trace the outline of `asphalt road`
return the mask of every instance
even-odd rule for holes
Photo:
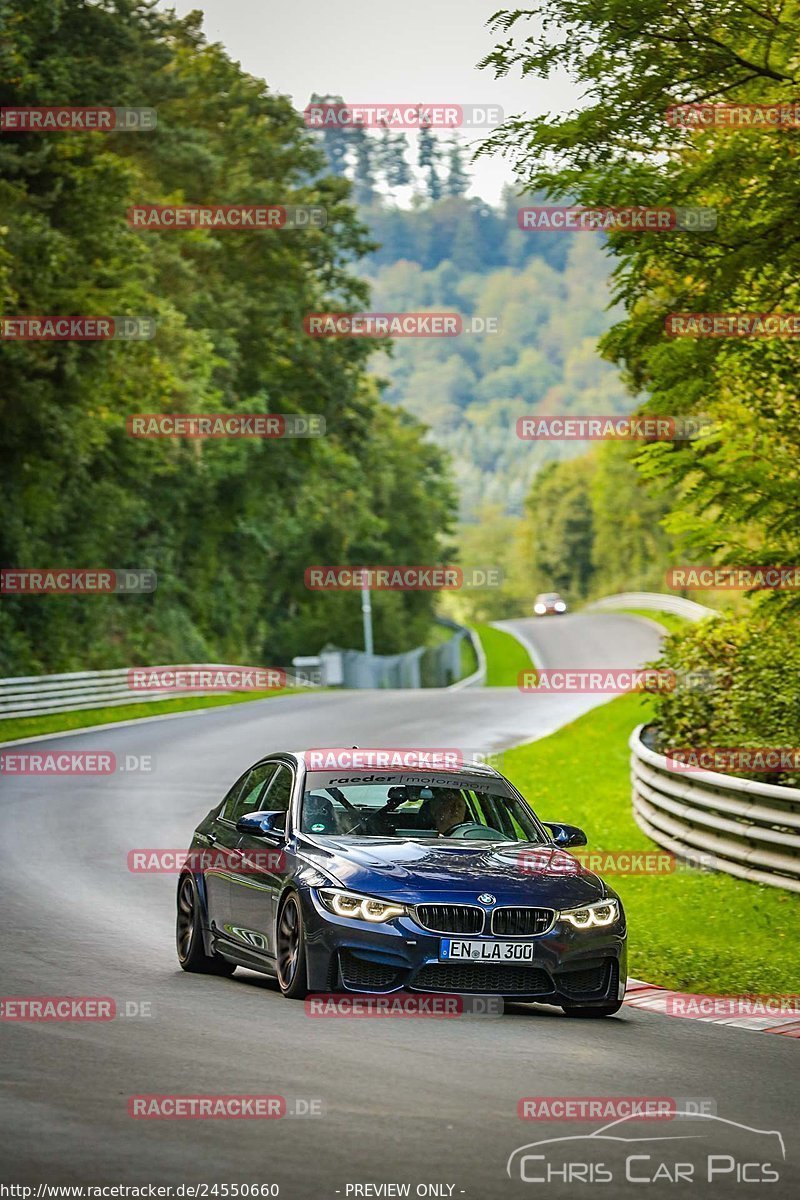
[[[500,1019],[310,1019],[303,1005],[282,1000],[269,980],[241,970],[231,980],[185,975],[177,966],[173,944],[175,876],[130,874],[126,856],[132,847],[185,847],[195,824],[249,762],[270,749],[308,745],[441,745],[488,751],[545,734],[597,701],[597,696],[540,697],[504,690],[305,694],[52,740],[47,748],[113,750],[118,758],[152,756],[152,771],[126,770],[104,778],[4,777],[0,799],[3,996],[110,996],[121,1007],[149,1003],[153,1015],[83,1023],[0,1022],[0,1182],[18,1184],[275,1183],[286,1200],[403,1194],[354,1187],[385,1184],[438,1185],[429,1195],[483,1198],[534,1194],[538,1185],[508,1179],[505,1162],[516,1148],[539,1139],[590,1133],[598,1124],[543,1124],[520,1120],[516,1110],[521,1097],[617,1095],[708,1098],[727,1121],[784,1133],[787,1160],[768,1194],[786,1196],[798,1191],[797,1043],[790,1039],[623,1009],[617,1018],[592,1022],[566,1019],[558,1010],[516,1005]],[[633,666],[655,654],[657,637],[651,626],[632,618],[599,614],[515,623],[547,666]],[[127,1116],[129,1095],[156,1094],[275,1094],[320,1103],[323,1115],[275,1120],[141,1121]],[[632,1196],[645,1185],[625,1182],[621,1164],[600,1194]],[[695,1196],[731,1195],[731,1174],[690,1189]],[[675,1143],[663,1142],[637,1167],[640,1178],[661,1157],[675,1161]],[[733,1127],[708,1122],[709,1146],[728,1150]],[[766,1136],[735,1131],[735,1144],[757,1158]],[[620,1149],[609,1143],[585,1151],[594,1164]],[[669,1133],[666,1123],[650,1123],[644,1137]],[[649,1194],[677,1195],[681,1185],[663,1184]],[[554,1197],[579,1188],[538,1184]],[[737,1195],[767,1189],[740,1184]]]

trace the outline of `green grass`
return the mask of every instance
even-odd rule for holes
[[[460,644],[460,655],[461,679],[465,678],[475,673],[478,668],[477,656],[473,647],[472,642],[469,638],[464,637]]]
[[[629,974],[670,988],[715,994],[798,992],[797,928],[800,923],[800,896],[777,888],[753,884],[722,874],[682,869],[672,874],[606,877],[623,900],[629,919]],[[505,752],[503,770],[532,802],[542,820],[563,820],[586,829],[590,850],[653,850],[656,845],[641,832],[632,818],[628,739],[633,726],[650,718],[648,699],[629,694],[599,707],[545,739]]]
[[[427,637],[424,644],[431,647],[437,646],[445,643],[451,640],[455,635],[455,631],[448,626],[442,624],[434,623],[430,627]]]
[[[46,716],[0,720],[0,742],[127,720],[131,719],[240,703],[282,695],[289,695],[307,689],[295,688],[262,691],[201,697],[186,697],[50,714]]]
[[[495,629],[487,624],[480,624],[475,626],[486,656],[487,664],[487,676],[486,685],[492,687],[517,687],[519,671],[533,671],[533,665],[527,652],[518,640],[506,632]]]
[[[659,610],[630,609],[613,610],[619,612],[651,619],[664,626],[668,633],[683,631],[692,623],[680,615]]]

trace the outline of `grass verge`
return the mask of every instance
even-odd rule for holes
[[[478,662],[476,653],[471,640],[467,636],[461,639],[460,648],[460,661],[461,673],[460,678],[465,678],[475,673],[478,669]]]
[[[629,974],[672,989],[715,994],[796,993],[798,976],[796,934],[800,917],[800,896],[775,888],[753,884],[722,874],[682,868],[671,874],[642,876],[608,875],[607,880],[622,898],[629,920]],[[628,739],[633,726],[651,717],[648,699],[630,694],[598,707],[551,736],[504,753],[504,771],[532,802],[541,818],[575,823],[586,830],[590,850],[620,851],[654,849],[656,845],[640,831],[632,818]]]
[[[670,633],[684,631],[692,622],[677,614],[658,610],[630,609],[613,610],[618,612],[650,619],[660,624]]]
[[[518,683],[519,671],[530,671],[534,669],[533,664],[526,650],[518,640],[507,632],[496,629],[487,624],[479,624],[474,627],[479,637],[485,653],[487,662],[487,676],[486,685],[493,687],[516,687]]]
[[[288,688],[263,691],[200,697],[186,697],[58,713],[37,717],[13,718],[0,721],[0,742],[58,732],[75,730],[96,725],[119,722],[125,720],[248,702],[308,690],[299,688]]]

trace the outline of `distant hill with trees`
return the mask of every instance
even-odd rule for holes
[[[516,216],[521,205],[542,202],[543,196],[520,197],[508,188],[496,207],[469,195],[469,148],[451,131],[349,128],[331,122],[316,134],[332,172],[350,181],[364,221],[377,246],[360,267],[370,281],[372,311],[447,310],[496,320],[499,332],[449,338],[397,339],[390,357],[373,359],[372,370],[389,382],[383,398],[407,410],[431,427],[432,439],[452,456],[464,520],[473,521],[486,502],[520,516],[532,479],[546,462],[583,453],[585,445],[522,443],[516,436],[516,418],[533,413],[614,413],[630,411],[634,405],[616,370],[598,356],[597,341],[614,323],[608,283],[609,271],[599,234],[520,230]],[[343,97],[314,95],[310,104],[342,105]]]

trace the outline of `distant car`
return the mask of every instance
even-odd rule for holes
[[[560,594],[553,592],[551,593],[541,593],[536,597],[533,609],[535,615],[561,614],[567,612],[567,606]]]
[[[248,770],[198,826],[178,886],[177,948],[180,965],[186,971],[230,976],[238,965],[276,977],[282,994],[295,1000],[312,992],[489,994],[559,1006],[570,1016],[603,1017],[619,1010],[626,986],[626,920],[619,897],[601,878],[587,870],[565,848],[587,844],[585,834],[574,826],[541,822],[518,790],[491,766],[471,765],[450,769],[318,769],[319,760],[304,751],[271,753]]]

